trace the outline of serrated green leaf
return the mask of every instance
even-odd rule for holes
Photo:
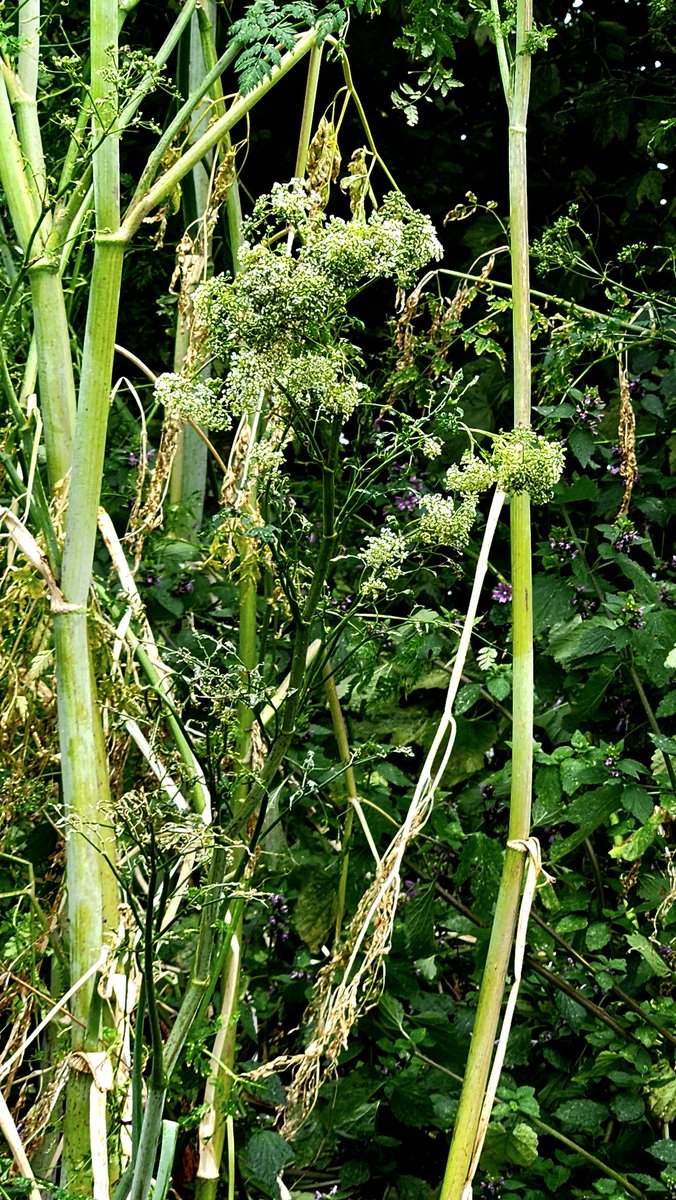
[[[604,922],[594,922],[588,926],[585,936],[585,943],[589,951],[596,951],[605,947],[611,939],[611,930],[608,924]]]
[[[434,953],[436,946],[434,934],[434,923],[435,891],[434,886],[430,884],[422,888],[406,905],[404,924],[407,948],[410,957],[415,959],[424,958]]]
[[[664,819],[665,815],[664,810],[660,809],[653,812],[647,822],[640,828],[635,831],[619,845],[613,847],[610,851],[610,856],[627,862],[632,862],[640,858],[654,841],[658,834],[660,825]]]
[[[648,940],[638,933],[633,933],[627,937],[626,941],[631,948],[636,950],[650,967],[654,974],[664,978],[671,976],[671,969],[662,961],[657,952]]]
[[[569,622],[553,627],[550,634],[550,651],[555,660],[564,664],[582,657],[591,657],[615,648],[616,622],[604,617],[593,617],[583,622],[578,615]]]
[[[671,1165],[676,1165],[676,1142],[669,1139],[664,1139],[656,1142],[648,1148],[648,1152],[660,1161],[665,1162]]]
[[[650,1110],[655,1117],[662,1122],[672,1122],[676,1116],[676,1073],[671,1067],[665,1066],[656,1079],[652,1079],[646,1090]]]
[[[534,1130],[523,1122],[517,1124],[512,1131],[507,1131],[499,1122],[491,1122],[488,1128],[480,1162],[483,1172],[494,1175],[500,1174],[507,1167],[529,1167],[538,1156],[538,1138]]]
[[[388,1027],[392,1027],[397,1030],[401,1029],[403,1024],[405,1013],[404,1007],[398,999],[386,992],[381,995],[378,1005],[378,1009],[384,1022]]]
[[[331,879],[324,872],[316,871],[309,875],[297,900],[293,913],[293,924],[299,936],[308,946],[313,953],[317,952],[324,942],[332,926],[335,917],[336,891]]]
[[[568,441],[571,450],[582,467],[587,467],[593,458],[596,446],[593,436],[587,430],[580,428],[575,428],[570,433]]]
[[[620,1121],[631,1122],[638,1120],[643,1116],[645,1109],[645,1102],[638,1096],[623,1093],[614,1097],[610,1106],[614,1114]]]
[[[583,1099],[574,1099],[563,1103],[554,1111],[554,1118],[569,1130],[584,1131],[598,1127],[608,1117],[608,1111],[606,1106],[595,1101]]]
[[[244,1154],[245,1163],[251,1176],[269,1193],[274,1196],[278,1196],[277,1177],[284,1167],[296,1158],[294,1152],[287,1142],[277,1133],[271,1130],[257,1130],[249,1139]]]

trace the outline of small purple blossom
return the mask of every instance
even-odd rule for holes
[[[503,582],[499,582],[493,590],[491,594],[494,601],[499,604],[506,604],[511,602],[512,598],[512,588],[511,584]]]
[[[139,466],[143,460],[143,456],[135,454],[133,451],[129,451],[127,459],[129,467],[134,468]],[[149,449],[145,456],[145,463],[151,463],[156,455],[156,449]]]
[[[620,532],[614,544],[615,550],[621,553],[628,554],[630,547],[637,539],[637,532],[631,528]]]
[[[591,433],[596,434],[602,422],[605,409],[605,404],[593,390],[585,394],[576,406],[576,413],[580,425]]]

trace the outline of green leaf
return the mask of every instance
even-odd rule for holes
[[[502,871],[503,852],[499,843],[485,834],[478,832],[468,835],[462,851],[456,873],[456,883],[461,884],[468,879],[474,900],[473,906],[480,917],[488,916],[492,911]]]
[[[620,1121],[631,1122],[638,1120],[643,1116],[645,1109],[645,1102],[638,1096],[624,1093],[616,1096],[612,1100],[610,1106],[615,1115]]]
[[[370,1169],[367,1162],[363,1160],[350,1160],[342,1164],[340,1171],[340,1182],[341,1188],[350,1189],[362,1184],[366,1182],[370,1177]]]
[[[309,874],[296,903],[293,914],[293,924],[299,936],[309,947],[313,953],[318,952],[325,940],[332,926],[335,915],[336,893],[333,882],[324,872],[317,870]]]
[[[599,950],[606,946],[610,940],[611,936],[611,930],[609,925],[604,922],[594,922],[588,926],[585,936],[585,942],[588,950],[593,951]]]
[[[676,1073],[670,1066],[665,1066],[656,1078],[651,1080],[647,1089],[648,1103],[652,1113],[660,1122],[672,1122],[676,1116]]]
[[[565,621],[570,617],[571,607],[571,594],[569,586],[559,578],[552,574],[537,573],[533,581],[533,612],[534,632],[536,636],[550,629],[555,625]]]
[[[587,1131],[594,1128],[598,1128],[608,1115],[607,1106],[584,1098],[567,1101],[558,1107],[554,1113],[555,1119],[568,1129],[576,1131]]]
[[[534,781],[534,798],[533,823],[538,826],[550,824],[563,813],[561,782],[559,768],[553,764],[542,766],[537,770]]]
[[[676,1142],[669,1139],[664,1139],[654,1143],[648,1148],[648,1152],[656,1158],[671,1165],[676,1165]]]
[[[615,622],[603,617],[593,617],[583,622],[580,616],[576,615],[572,620],[564,624],[554,626],[551,631],[549,642],[551,654],[557,662],[566,663],[582,657],[589,658],[614,648],[617,627]]]
[[[676,689],[663,697],[656,710],[657,717],[667,717],[676,715]],[[676,662],[673,664],[676,666]]]
[[[622,806],[629,812],[639,821],[643,823],[649,820],[654,808],[653,800],[647,792],[642,787],[635,785],[629,785],[623,789],[621,796]]]
[[[660,734],[649,733],[649,737],[658,750],[669,755],[676,755],[676,739],[669,738]]]
[[[596,447],[594,439],[590,432],[581,428],[576,428],[571,431],[568,441],[570,448],[582,467],[587,467],[592,460]]]
[[[489,678],[486,685],[489,692],[495,699],[501,702],[507,699],[511,692],[511,677],[503,673]]]
[[[392,1027],[398,1031],[402,1029],[405,1013],[404,1008],[400,1001],[388,993],[384,993],[380,998],[378,1005],[378,1009],[384,1022],[388,1027]]]
[[[651,814],[647,822],[633,833],[619,845],[613,847],[610,851],[610,857],[628,862],[632,862],[641,857],[657,837],[660,826],[666,814],[661,808]]]
[[[277,1133],[271,1130],[259,1130],[252,1135],[247,1144],[244,1154],[245,1163],[251,1176],[272,1196],[278,1196],[277,1177],[286,1165],[295,1159],[294,1152],[285,1140]]]
[[[460,688],[454,706],[454,711],[456,716],[466,712],[477,702],[481,695],[481,685],[477,683],[469,683]]]
[[[538,1140],[536,1132],[524,1122],[519,1123],[509,1132],[499,1122],[491,1122],[488,1128],[480,1162],[483,1172],[494,1175],[500,1174],[504,1168],[512,1166],[523,1167],[530,1167],[538,1156]]]
[[[429,884],[420,890],[406,905],[404,926],[408,953],[412,959],[424,958],[434,953],[436,948],[434,933],[434,927],[435,889],[433,884]]]
[[[626,938],[627,944],[638,952],[651,969],[654,974],[662,978],[670,977],[673,974],[671,970],[662,960],[655,949],[647,939],[638,933],[633,933]]]

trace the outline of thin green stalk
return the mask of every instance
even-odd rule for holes
[[[129,1195],[129,1200],[145,1200],[150,1192],[157,1150],[162,1132],[162,1120],[168,1082],[165,1066],[164,1053],[154,979],[154,928],[157,879],[154,853],[149,874],[144,937],[144,964],[143,971],[148,1019],[150,1025],[152,1058],[145,1112],[140,1134]]]
[[[295,178],[302,179],[305,175],[314,119],[322,54],[322,46],[315,44],[312,48],[309,59],[307,80],[296,161],[294,173]]]
[[[14,105],[16,113],[18,131],[26,165],[31,174],[34,188],[41,203],[46,204],[47,181],[44,155],[37,109],[37,91],[40,49],[41,0],[23,0],[18,13],[18,33],[19,45],[17,83]]]
[[[465,1074],[440,1200],[461,1200],[471,1182],[470,1174],[490,1071],[519,906],[526,855],[513,845],[529,837],[532,781],[533,659],[532,630],[532,577],[530,531],[530,499],[526,493],[511,497],[513,649],[513,702],[512,779],[508,843]],[[510,220],[513,309],[514,427],[529,428],[531,411],[530,309],[527,205],[526,130],[530,82],[530,58],[527,41],[532,24],[531,0],[517,0],[516,49],[508,87]],[[502,41],[499,19],[495,29],[498,43]],[[506,53],[505,48],[499,58],[502,72]]]
[[[162,1125],[162,1134],[159,1163],[155,1182],[152,1193],[153,1200],[165,1200],[171,1182],[173,1165],[178,1135],[178,1122],[163,1120]]]
[[[41,413],[44,427],[47,472],[52,492],[65,479],[71,467],[76,410],[75,385],[64,292],[57,258],[42,258],[29,269],[29,273],[36,338]]]
[[[228,134],[268,92],[300,62],[316,42],[316,32],[313,28],[299,38],[293,50],[284,55],[279,65],[273,69],[268,77],[244,97],[239,98],[224,116],[220,118],[151,186],[143,194],[140,186],[123,219],[121,230],[125,237],[129,237],[138,230],[147,215],[164,202],[196,164]]]
[[[334,940],[338,944],[344,914],[349,862],[349,853],[354,820],[355,804],[359,802],[357,786],[349,746],[347,728],[338,695],[332,667],[327,659],[322,666],[323,679],[341,764],[344,768],[348,805],[343,832],[341,847],[342,864],[337,897]]]
[[[207,449],[205,443],[190,423],[185,423],[178,436],[170,482],[169,502],[188,508],[188,523],[191,530],[201,527],[204,506],[207,472]],[[196,253],[201,253],[204,265],[203,276],[208,276],[211,256],[211,229],[207,217],[209,202],[210,182],[206,164],[200,161],[183,183],[183,212],[186,229],[197,230],[192,237]],[[215,59],[212,25],[207,16],[205,7],[199,6],[200,21],[195,13],[185,37],[189,44],[189,51],[185,92],[191,98],[205,76],[207,60],[205,50]],[[185,296],[178,315],[174,346],[173,371],[180,372],[189,353],[191,338],[191,322],[185,310],[190,304],[189,296]],[[207,114],[195,109],[190,117],[191,141],[195,140],[206,127]],[[191,292],[201,280],[190,280]],[[211,368],[206,367],[202,369],[206,374]],[[203,29],[204,19],[209,25]],[[183,279],[182,288],[188,286]]]
[[[239,905],[239,914],[229,913],[227,918],[233,925],[222,981],[222,999],[219,1013],[220,1027],[214,1042],[211,1072],[205,1089],[204,1100],[205,1114],[201,1122],[199,1131],[200,1153],[195,1192],[196,1200],[215,1200],[221,1173],[221,1162],[226,1134],[228,1102],[232,1088],[234,1059],[237,1033],[237,1013],[239,1002],[241,959],[242,909]]]
[[[643,334],[650,332],[653,336],[655,331],[647,331],[645,327],[638,326],[633,322],[618,317],[613,314],[604,313],[581,305],[574,301],[570,301],[551,293],[546,293],[530,288],[530,296],[558,305],[571,311],[571,317],[578,314],[605,321],[613,325],[636,334]],[[510,292],[513,290],[513,283],[480,276],[447,268],[436,268],[434,275],[445,275],[466,281],[482,283],[488,287]]]
[[[40,215],[40,203],[32,178],[27,172],[24,162],[23,152],[14,123],[4,74],[0,70],[0,177],[6,202],[21,249],[25,254],[32,243],[38,254],[42,249],[40,234],[35,231]]]

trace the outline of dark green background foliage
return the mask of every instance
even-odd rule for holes
[[[550,504],[534,509],[536,681],[534,827],[552,883],[538,890],[519,1005],[474,1195],[541,1199],[673,1195],[676,1153],[667,1131],[675,1116],[676,932],[674,670],[676,579],[672,526],[676,396],[676,310],[674,306],[674,13],[669,5],[538,4],[537,22],[555,35],[535,59],[529,137],[534,301],[535,429],[566,445],[566,469]],[[354,1031],[337,1069],[293,1143],[283,1142],[274,1126],[289,1075],[236,1086],[231,1099],[240,1151],[238,1196],[276,1196],[279,1171],[295,1195],[431,1200],[444,1170],[503,855],[510,773],[509,537],[505,522],[493,547],[492,568],[458,701],[456,746],[430,821],[409,851],[383,995]],[[396,365],[393,287],[380,284],[355,311],[373,397],[369,420],[347,425],[340,489],[348,508],[319,624],[327,637],[350,736],[358,788],[381,851],[402,817],[442,707],[481,534],[479,521],[467,552],[412,556],[400,581],[376,607],[359,601],[359,546],[389,518],[402,530],[469,443],[460,425],[491,431],[510,425],[509,292],[485,285],[448,313],[458,280],[442,274],[412,319],[409,361]],[[438,25],[425,4],[391,1],[373,19],[355,11],[349,40],[352,71],[381,153],[411,203],[432,214],[446,246],[443,268],[476,274],[495,250],[494,280],[508,280],[504,110],[490,32],[479,6],[441,6]],[[261,846],[255,897],[247,906],[238,1068],[301,1048],[299,1024],[332,937],[346,796],[323,692],[313,678],[285,766],[281,799]],[[289,667],[288,623],[279,606],[260,600],[261,666],[244,687],[232,640],[238,597],[234,580],[210,558],[221,521],[214,475],[201,534],[176,508],[148,539],[137,578],[150,616],[182,678],[186,715],[205,742],[205,762],[224,826],[229,818],[233,721],[238,699],[259,711]],[[141,240],[127,263],[128,291],[118,339],[133,349],[152,348],[154,371],[170,370],[174,306],[167,289],[184,215],[176,214],[157,254]],[[298,111],[302,83],[290,79],[256,114],[241,183],[255,196],[294,170],[288,113]],[[31,795],[17,795],[4,847],[34,864],[45,904],[56,895],[48,770]],[[193,1030],[190,1061],[171,1089],[169,1114],[183,1123],[175,1177],[176,1194],[188,1197],[194,1184],[191,1151],[212,1029],[208,1016]],[[103,500],[122,531],[135,490],[140,452],[136,411],[120,395],[114,403]],[[619,367],[626,370],[635,418],[638,474],[627,517],[618,519],[624,488],[618,451]],[[266,527],[255,534],[293,560],[299,578],[312,576],[314,536],[292,534],[289,516],[271,496]],[[0,930],[0,957],[29,979],[37,931],[29,908],[6,911]],[[392,407],[429,424],[445,449],[432,463],[404,435],[382,455]],[[313,529],[320,480],[296,446],[287,462],[295,504]],[[346,911],[352,913],[374,866],[368,847],[355,833],[350,851]],[[153,43],[166,6],[140,4],[129,25],[131,44]],[[195,920],[189,911],[159,953],[183,966]],[[430,405],[428,396],[448,372],[462,371],[466,390],[448,406]],[[309,6],[296,4],[275,15],[279,44]],[[320,83],[320,111],[341,84],[340,70],[328,63]],[[257,49],[239,60],[247,87],[267,68]],[[5,329],[6,353],[26,343],[20,308]],[[363,137],[351,117],[340,137],[345,162]],[[229,265],[227,232],[219,223],[213,243],[218,270]],[[368,458],[377,463],[356,503],[351,482]],[[149,445],[158,448],[160,413],[148,412]],[[222,6],[222,16],[251,23],[253,14]],[[139,764],[132,756],[124,768],[127,788]],[[18,1195],[17,1182],[3,1179],[3,1195]],[[2,888],[20,885],[3,865]],[[228,433],[213,441],[227,455]],[[102,554],[99,579],[111,582]]]

